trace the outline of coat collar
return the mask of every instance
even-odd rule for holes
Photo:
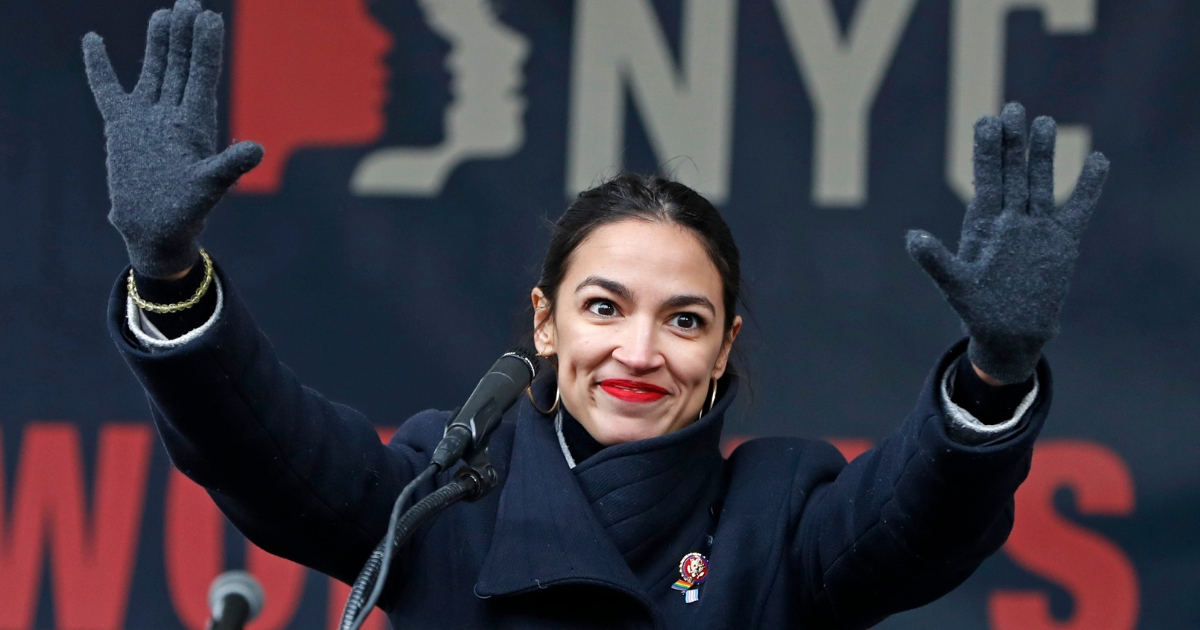
[[[627,563],[643,580],[661,578],[662,566],[649,577],[646,573],[652,563],[676,564],[684,552],[680,552],[673,558],[660,558],[665,550],[677,551],[675,543],[692,547],[710,522],[708,510],[719,485],[722,460],[719,448],[723,417],[710,411],[705,417],[676,432],[659,438],[611,446],[583,462],[572,471],[596,518]]]
[[[540,413],[526,399],[520,403],[511,458],[499,502],[491,546],[482,564],[476,594],[482,597],[510,595],[564,583],[590,583],[603,585],[633,596],[651,609],[652,605],[626,558],[638,553],[637,545],[630,543],[661,521],[666,529],[677,512],[657,513],[646,509],[655,498],[624,491],[632,484],[651,480],[651,494],[671,493],[672,485],[652,481],[672,477],[680,466],[696,475],[695,465],[720,470],[719,438],[724,414],[736,394],[736,380],[732,380],[710,414],[690,426],[666,436],[608,447],[572,471],[563,456],[551,417]],[[552,402],[553,379],[534,385],[534,394],[544,409]]]

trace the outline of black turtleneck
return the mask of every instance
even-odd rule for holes
[[[684,428],[666,435],[634,442],[605,446],[596,441],[577,420],[563,409],[562,433],[576,465],[572,472],[599,523],[632,570],[644,580],[647,587],[669,583],[677,577],[679,561],[686,553],[698,550],[712,517],[710,509],[717,497],[723,461],[719,450],[725,405],[718,405],[718,409]]]
[[[563,410],[562,435],[576,464],[582,463],[582,462],[603,450],[606,446],[597,441],[564,407]]]

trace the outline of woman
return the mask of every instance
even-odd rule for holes
[[[454,506],[424,528],[398,557],[383,603],[396,627],[744,627],[865,628],[895,612],[930,602],[955,587],[1004,542],[1013,518],[1013,493],[1028,471],[1032,445],[1049,409],[1051,381],[1039,349],[1054,334],[1079,240],[1108,169],[1103,156],[1090,157],[1071,202],[1057,211],[1052,198],[1053,120],[1038,118],[1028,141],[1021,106],[1009,105],[1000,118],[984,117],[976,127],[976,199],[969,208],[957,255],[923,232],[910,232],[907,246],[962,318],[970,339],[954,346],[936,364],[913,413],[886,441],[849,464],[827,443],[797,439],[755,439],[723,460],[718,449],[723,415],[738,392],[727,363],[738,334],[739,257],[729,230],[711,204],[680,183],[626,175],[581,194],[558,222],[532,299],[536,349],[556,363],[554,376],[538,381],[491,438],[492,461],[502,473],[498,488],[479,502]],[[223,22],[190,0],[151,18],[143,74],[131,95],[120,90],[97,35],[83,41],[88,75],[106,126],[112,222],[126,240],[132,265],[112,293],[109,330],[148,394],[155,420],[175,466],[206,488],[232,521],[262,548],[350,582],[383,535],[397,493],[426,463],[449,414],[430,410],[408,420],[386,447],[363,416],[306,388],[280,363],[231,284],[195,242],[206,213],[231,184],[261,159],[261,147],[243,142],[216,154],[215,92]]]

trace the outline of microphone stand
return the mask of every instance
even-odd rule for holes
[[[210,585],[208,600],[211,616],[206,626],[207,630],[241,630],[259,614],[265,602],[265,595],[259,582],[249,573],[235,570],[225,572],[217,576]]]

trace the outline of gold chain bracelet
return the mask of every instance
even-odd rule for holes
[[[214,276],[214,268],[212,260],[204,249],[200,249],[199,253],[204,263],[204,278],[194,294],[187,300],[171,304],[157,304],[146,301],[138,294],[132,269],[130,270],[127,283],[127,291],[130,298],[139,309],[160,314],[175,313],[192,307],[199,303],[209,290]]]

